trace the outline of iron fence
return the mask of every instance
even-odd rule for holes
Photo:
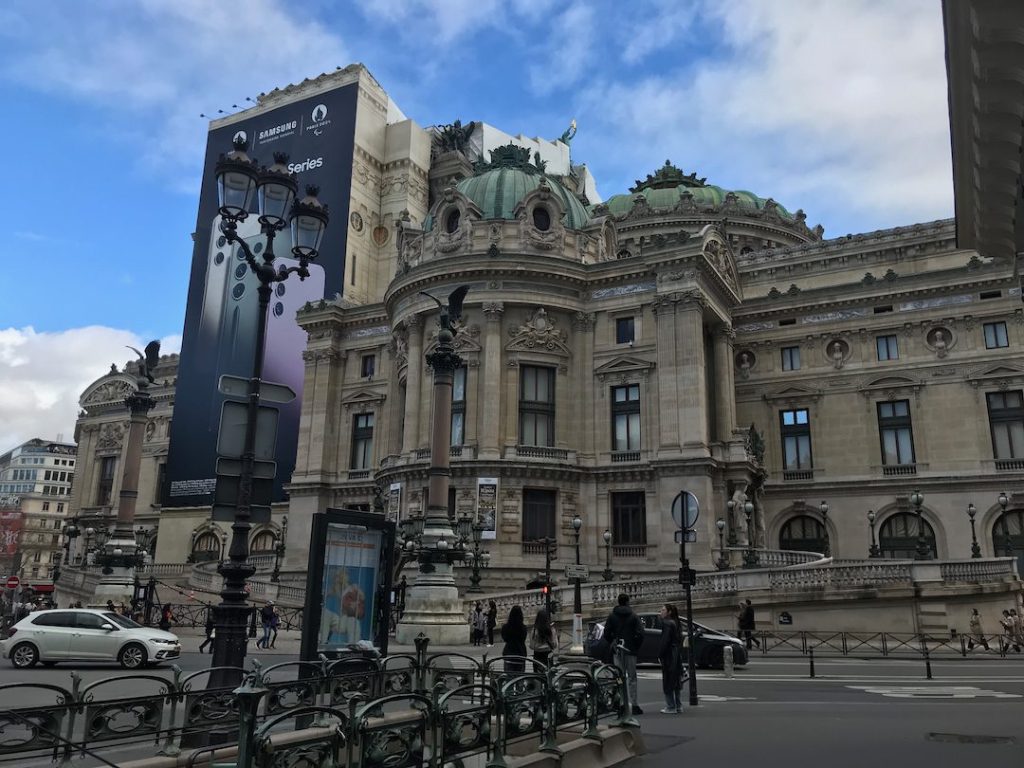
[[[292,661],[264,668],[256,660],[239,688],[208,688],[209,669],[185,675],[177,666],[169,679],[150,674],[116,676],[87,684],[73,671],[71,687],[29,683],[0,685],[0,701],[18,703],[0,712],[0,763],[17,764],[48,757],[62,768],[86,754],[98,757],[111,748],[152,745],[158,755],[176,756],[200,742],[202,734],[214,731],[238,734],[238,768],[262,768],[304,765],[339,765],[344,757],[361,768],[441,768],[474,755],[486,755],[488,765],[502,765],[512,741],[534,737],[543,751],[555,749],[558,729],[576,728],[584,738],[596,738],[601,719],[614,718],[617,725],[635,726],[623,671],[612,665],[571,661],[546,666],[522,657],[475,658],[455,653],[427,654],[427,642],[419,642],[416,653],[379,658],[361,652],[315,662]]]
[[[863,658],[897,656],[914,656],[921,657],[945,654],[964,657],[985,650],[1001,657],[1024,650],[1024,642],[1001,634],[977,635],[960,633],[954,630],[947,634],[929,633],[866,632],[798,630],[792,631],[758,630],[747,633],[735,630],[722,630],[723,634],[733,635],[745,640],[750,652],[764,656],[806,656],[813,651],[818,657],[839,656],[851,656]]]

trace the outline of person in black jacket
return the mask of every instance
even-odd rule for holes
[[[681,631],[674,606],[666,603],[661,610],[662,629],[659,646],[659,658],[662,669],[663,692],[667,706],[660,711],[665,714],[677,714],[681,712],[680,677],[680,659]]]
[[[637,680],[636,665],[637,655],[644,640],[644,626],[629,604],[629,596],[623,593],[618,596],[618,604],[612,611],[605,622],[603,636],[615,651],[615,662],[623,671],[626,676],[628,691],[632,705],[632,714],[642,714],[642,710],[637,701]],[[620,649],[616,646],[621,639],[624,648]]]
[[[205,630],[205,638],[199,647],[199,652],[200,654],[204,653],[204,649],[207,645],[212,644],[215,628],[212,606],[208,606],[206,611]],[[213,648],[211,647],[210,653],[213,654]]]
[[[756,644],[760,648],[762,643],[753,635],[756,628],[754,610],[750,599],[747,599],[742,606],[739,622],[741,632],[748,650],[752,649],[752,644]]]
[[[527,653],[526,641],[528,636],[521,607],[517,605],[511,609],[508,620],[501,628],[501,637],[505,642],[502,653],[503,657],[513,656],[526,657]],[[505,661],[505,672],[523,672],[525,668],[525,659]]]

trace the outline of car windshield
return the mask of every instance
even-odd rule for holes
[[[139,628],[143,625],[141,625],[129,618],[112,612],[105,612],[103,616],[118,625],[125,628]]]

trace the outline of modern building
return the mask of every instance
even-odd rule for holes
[[[61,531],[69,511],[76,471],[77,449],[76,444],[36,438],[25,442],[0,456],[0,497],[5,500],[6,514],[17,513],[18,519],[4,520],[4,530],[16,533],[17,573],[24,585],[41,594],[52,591],[53,570],[61,561]]]
[[[465,361],[453,389],[450,507],[454,515],[480,516],[491,557],[484,587],[520,589],[544,566],[544,537],[573,545],[572,518],[582,517],[583,562],[634,577],[674,572],[679,552],[669,506],[680,491],[694,492],[701,506],[692,558],[696,568],[709,571],[723,557],[736,566],[749,548],[766,564],[777,550],[809,550],[842,559],[913,556],[919,547],[942,559],[1024,554],[1024,317],[1017,254],[1023,251],[1020,152],[1019,50],[1005,29],[1024,29],[1024,13],[1014,5],[978,0],[945,4],[956,218],[834,238],[809,223],[799,200],[776,201],[768,190],[729,190],[672,163],[639,171],[636,183],[601,200],[586,166],[571,154],[574,128],[553,141],[513,136],[479,122],[422,128],[401,113],[361,65],[275,91],[250,110],[214,123],[218,129],[353,83],[374,112],[357,114],[347,217],[331,219],[330,229],[345,228],[345,287],[340,295],[306,303],[296,315],[308,338],[294,469],[271,523],[253,530],[253,548],[272,544],[286,512],[290,520],[283,580],[304,579],[311,517],[325,507],[371,507],[380,492],[388,515],[401,520],[424,511],[430,441],[431,373],[423,358],[434,346],[437,306],[423,291],[443,300],[457,286],[470,285],[456,344]],[[209,520],[208,506],[161,509],[158,563],[221,557],[229,527]],[[80,424],[96,435],[79,452],[90,473],[76,487],[75,514],[100,505],[104,463],[117,449],[97,436],[123,416],[114,406],[88,409]],[[169,418],[174,382],[161,392]]]

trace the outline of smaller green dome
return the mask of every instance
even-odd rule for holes
[[[557,180],[545,175],[542,161],[538,166],[529,162],[529,149],[509,145],[491,151],[491,163],[477,165],[477,175],[462,180],[456,185],[457,190],[471,200],[481,209],[484,219],[513,219],[516,207],[526,196],[545,182],[560,202],[565,212],[561,220],[568,229],[580,229],[586,224],[590,217],[584,205]]]

